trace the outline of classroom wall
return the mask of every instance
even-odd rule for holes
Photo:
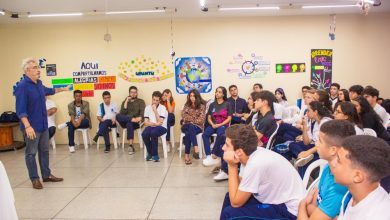
[[[275,63],[304,62],[310,66],[310,49],[333,49],[333,81],[341,84],[344,89],[353,84],[372,85],[380,89],[382,97],[390,97],[390,87],[386,85],[388,81],[388,69],[386,64],[389,58],[390,42],[390,14],[371,14],[367,15],[337,15],[336,41],[331,41],[328,36],[330,19],[328,15],[318,16],[266,17],[179,19],[174,19],[174,46],[177,57],[196,56],[209,56],[212,61],[213,91],[219,84],[227,87],[231,84],[238,84],[240,96],[247,98],[254,83],[259,82],[267,89],[272,91],[280,86],[285,89],[290,104],[294,104],[301,86],[309,84],[309,72],[292,74],[275,74]],[[72,77],[72,72],[80,69],[81,61],[98,61],[101,69],[106,69],[109,75],[117,75],[119,63],[141,55],[157,60],[170,61],[171,36],[169,19],[150,20],[136,20],[82,23],[78,22],[64,23],[0,24],[0,65],[1,91],[0,111],[15,110],[15,99],[12,95],[12,87],[22,74],[20,67],[21,60],[26,57],[46,58],[48,63],[57,63],[57,78]],[[111,91],[113,101],[119,105],[127,95],[129,85],[136,85],[139,89],[139,97],[144,99],[148,105],[151,101],[151,93],[155,90],[171,89],[177,104],[176,113],[177,118],[187,96],[176,94],[174,77],[159,82],[145,83],[130,83],[117,77],[116,89]],[[238,52],[248,56],[253,52],[271,62],[271,72],[265,78],[240,80],[237,75],[227,72],[228,63]],[[73,100],[71,92],[65,92],[52,97],[59,108],[56,123],[68,121],[67,104]],[[96,131],[97,121],[95,117],[97,106],[101,101],[101,91],[95,91],[95,98],[85,98],[91,105],[93,120],[92,134]],[[56,142],[62,144],[67,143],[67,132],[65,128],[56,134]],[[107,23],[112,37],[112,42],[106,43],[103,39]],[[46,76],[43,71],[41,78],[45,85],[51,86],[51,78]],[[214,93],[204,94],[205,99],[211,98]],[[176,138],[179,134],[180,128],[176,126]],[[17,139],[21,139],[19,132],[16,133]]]

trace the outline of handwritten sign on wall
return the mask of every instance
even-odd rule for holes
[[[311,52],[311,83],[310,81],[311,86],[317,89],[325,89],[325,90],[329,89],[332,82],[332,64],[333,50],[331,49],[312,49]]]

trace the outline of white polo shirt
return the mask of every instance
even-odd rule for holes
[[[117,112],[118,114],[118,109],[116,104],[112,102],[111,101],[110,105],[106,105],[105,103],[102,103],[104,107],[104,111],[105,113],[103,117],[101,116],[103,115],[101,107],[101,104],[98,105],[98,108],[96,116],[102,117],[103,121],[104,120],[110,120],[115,119]]]
[[[390,116],[382,106],[378,104],[376,104],[373,109],[374,109],[377,114],[379,115],[382,120],[383,127],[384,125],[386,129],[387,129],[386,125],[387,126],[389,122],[389,116]]]
[[[53,126],[57,126],[55,124],[55,114],[54,114],[50,116],[48,114],[48,126],[49,128]],[[52,108],[56,108],[56,107],[55,103],[51,100],[50,99],[46,99],[46,110],[48,110]]]
[[[162,127],[167,128],[167,119],[168,113],[164,105],[159,104],[157,108],[157,112],[161,119],[162,118],[164,120],[163,122]],[[148,118],[150,122],[157,123],[156,117],[152,109],[152,105],[147,105],[144,112],[144,118]]]
[[[289,212],[294,215],[297,215],[299,203],[304,197],[305,193],[303,182],[298,173],[291,164],[290,162],[280,155],[272,151],[259,147],[256,151],[251,154],[246,165],[241,164],[240,171],[240,175],[242,179],[239,186],[239,190],[245,192],[250,192],[260,203],[269,204],[285,204]]]

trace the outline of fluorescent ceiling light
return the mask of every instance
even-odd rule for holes
[[[166,11],[164,10],[140,10],[138,11],[118,11],[106,12],[105,14],[109,15],[122,14],[132,14],[149,13],[163,13]]]
[[[328,8],[341,8],[356,7],[360,7],[360,6],[355,4],[353,5],[320,5],[306,6],[302,6],[302,9],[313,9]]]
[[[205,6],[205,1],[207,0],[200,0],[200,6],[203,7]]]
[[[221,7],[217,10],[222,11],[227,11],[244,10],[278,10],[281,8],[279,7],[245,7],[229,8],[225,8]]]
[[[77,16],[81,16],[84,14],[82,13],[55,13],[51,14],[32,14],[28,15],[29,18],[34,17],[62,17]]]
[[[4,11],[0,11],[0,15],[5,15],[5,12]]]

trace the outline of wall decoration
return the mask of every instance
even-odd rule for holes
[[[232,61],[229,62],[229,66],[230,66],[227,70],[228,73],[236,73],[240,79],[261,78],[266,77],[264,76],[270,72],[270,61],[268,61],[264,60],[262,56],[258,56],[254,53],[253,52],[250,56],[244,57],[240,52],[238,55],[234,56]]]
[[[118,76],[123,79],[130,82],[144,83],[153,82],[164,80],[170,78],[174,76],[173,72],[169,69],[170,65],[169,62],[162,61],[158,60],[154,60],[149,57],[147,59],[143,54],[142,56],[131,59],[129,61],[121,62],[118,67],[119,72]]]
[[[283,64],[276,64],[276,73],[295,73],[304,72],[306,71],[306,67],[305,63],[287,63]]]
[[[38,60],[39,64],[40,69],[41,68],[45,68],[46,64],[46,59],[45,58],[41,58]]]
[[[318,89],[323,89],[327,90],[329,89],[332,82],[332,64],[333,50],[331,49],[312,49],[311,52],[311,81],[310,85],[315,88]]]
[[[46,67],[46,72],[47,76],[55,76],[57,75],[56,64],[47,64]]]
[[[108,76],[106,70],[100,70],[98,62],[81,62],[80,71],[74,71],[72,74],[74,78],[66,78],[52,79],[52,83],[54,88],[65,87],[72,84],[71,90],[81,90],[84,97],[94,97],[94,90],[108,90],[116,88],[116,76]]]
[[[175,71],[176,87],[176,91],[180,94],[186,94],[193,89],[197,89],[201,93],[206,93],[210,92],[212,88],[211,67],[211,59],[207,57],[183,57],[175,59]]]

